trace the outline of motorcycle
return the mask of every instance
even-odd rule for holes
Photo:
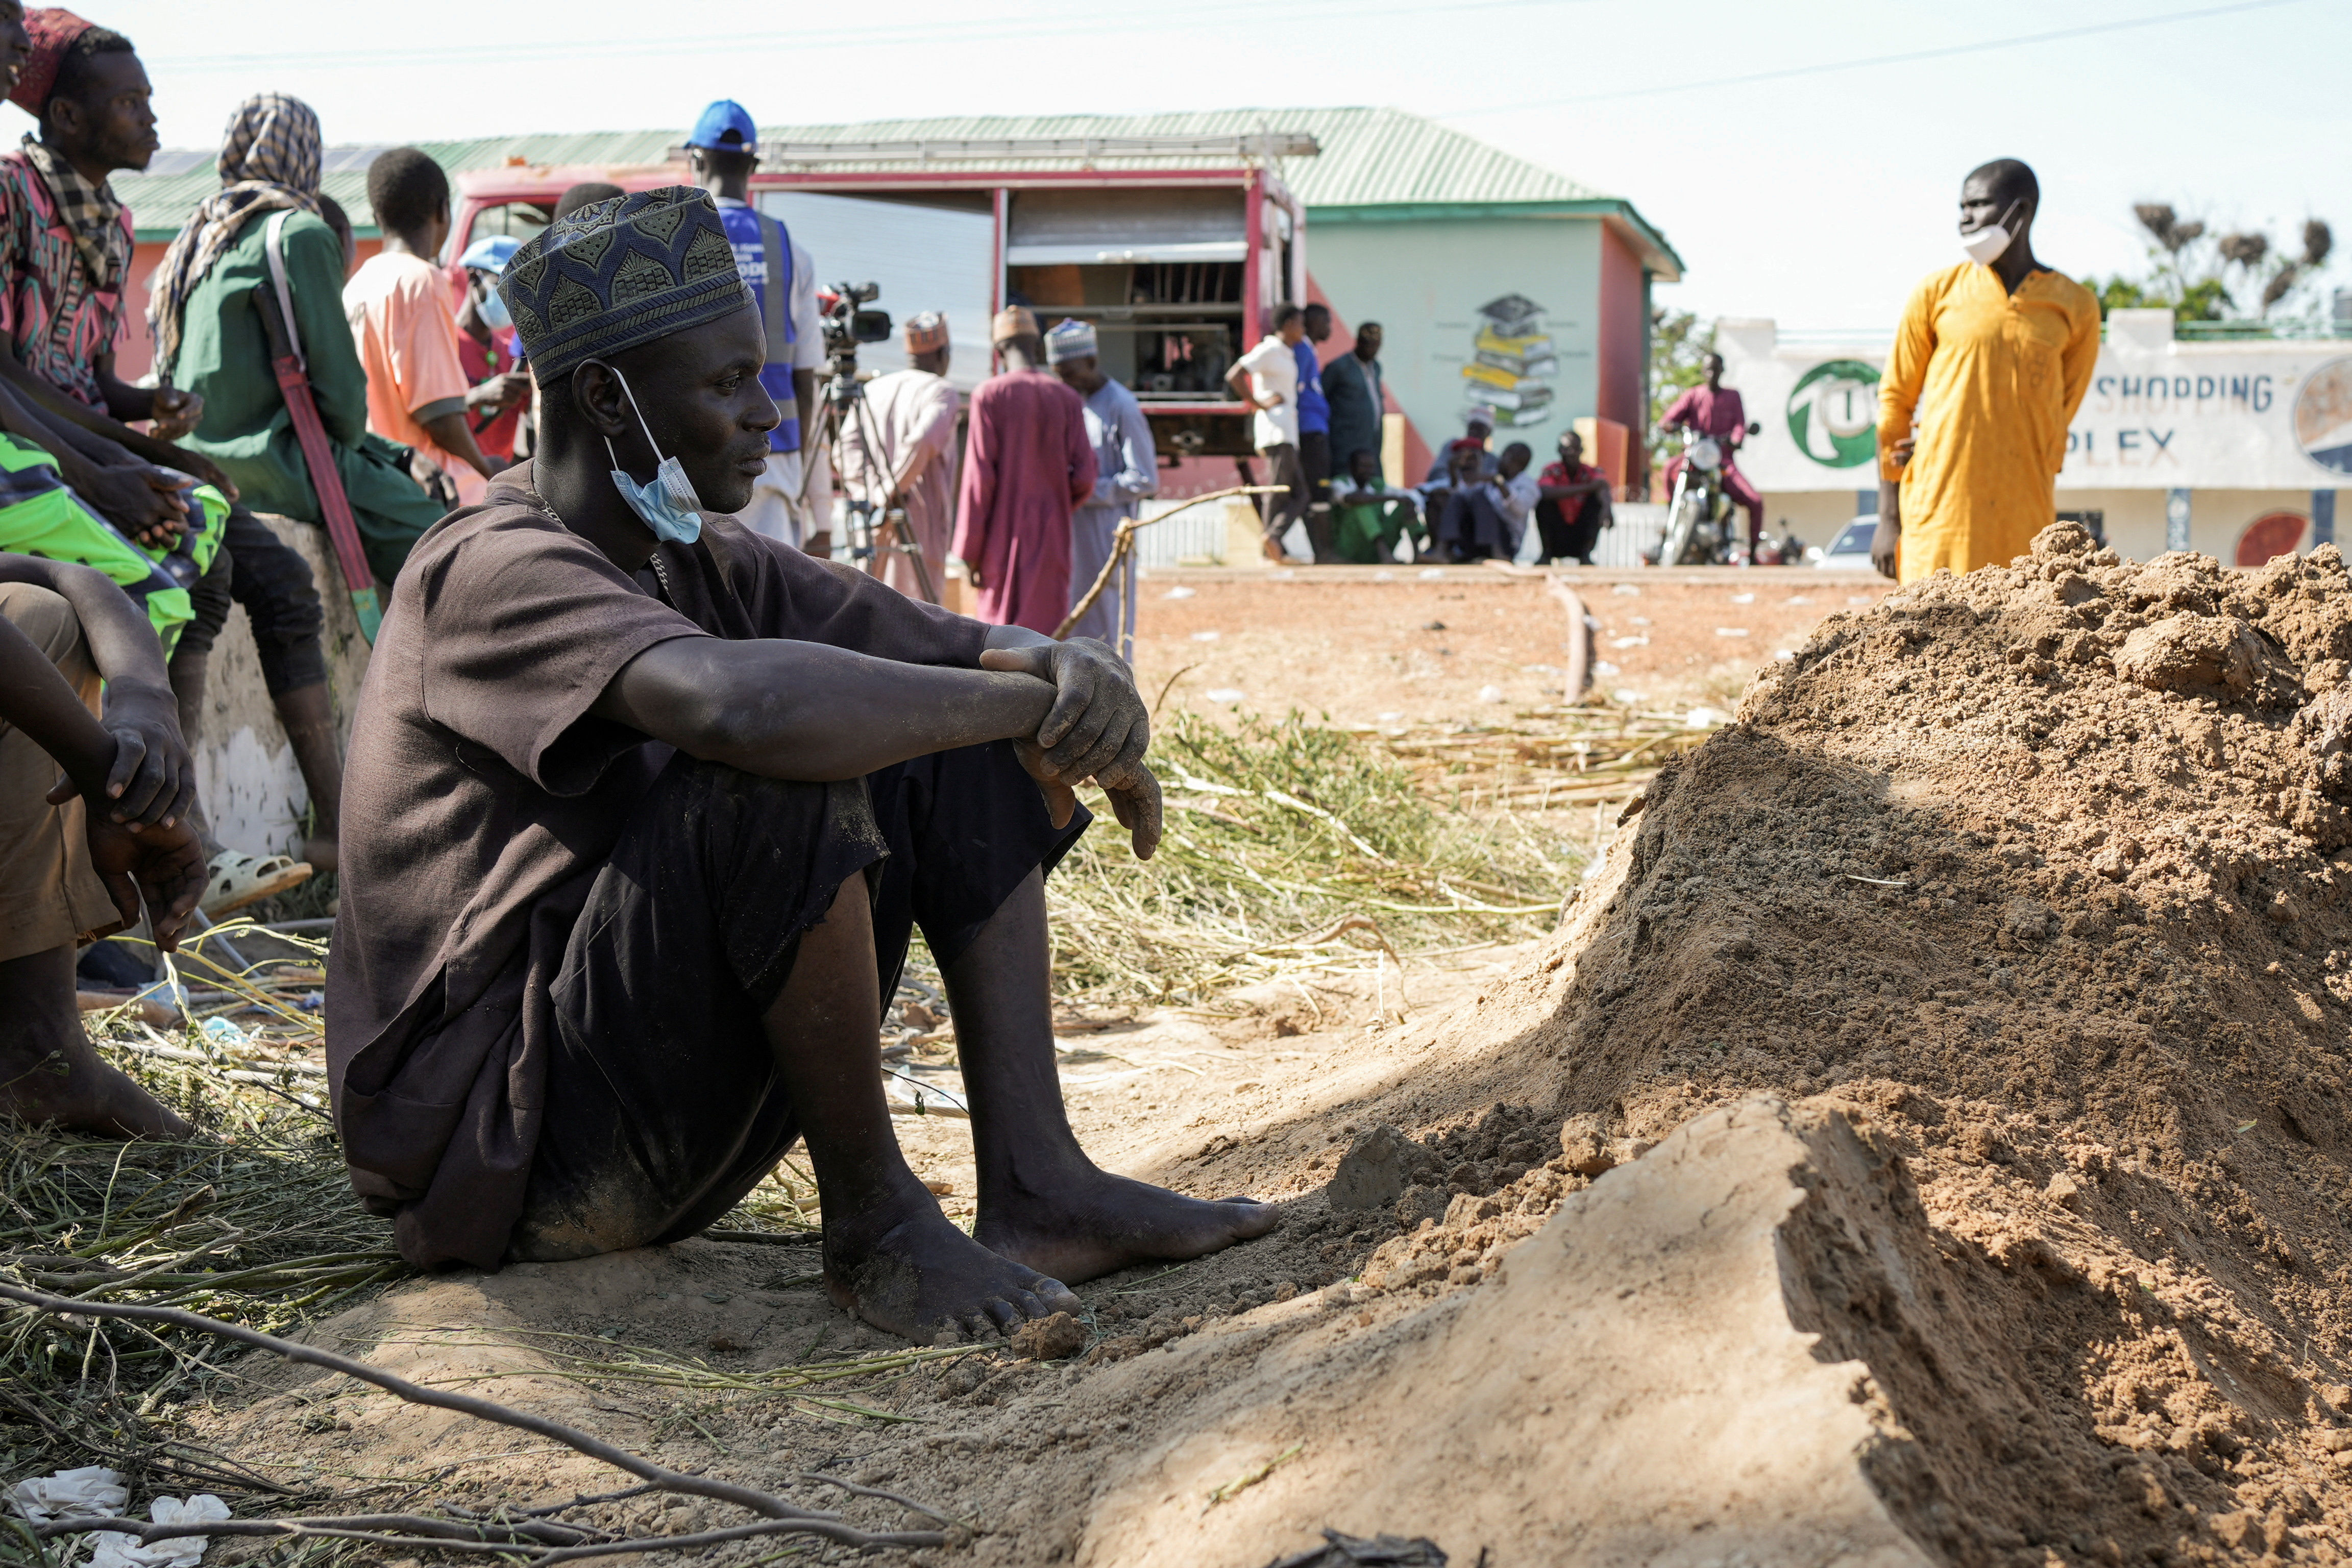
[[[1668,524],[1660,546],[1658,562],[1666,565],[1730,564],[1745,557],[1745,538],[1732,521],[1738,510],[1723,486],[1723,470],[1729,456],[1724,442],[1685,426],[1683,430],[1683,461],[1669,504]],[[1761,425],[1750,423],[1745,434],[1759,434]]]

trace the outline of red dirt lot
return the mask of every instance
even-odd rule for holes
[[[1327,713],[1337,722],[1476,722],[1481,711],[1500,704],[1521,708],[1559,702],[1567,661],[1569,620],[1541,575],[1484,568],[1328,568],[1156,570],[1139,584],[1136,666],[1146,692],[1196,708]],[[1799,644],[1823,616],[1875,603],[1893,584],[1859,574],[1766,568],[1561,572],[1595,619],[1595,693],[1635,692],[1635,707],[1710,700],[1728,709],[1757,668]]]

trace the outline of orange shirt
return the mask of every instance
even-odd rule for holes
[[[1969,260],[1931,274],[1906,302],[1881,384],[1882,405],[1877,429],[1882,479],[1900,481],[1900,580],[1907,584],[1945,567],[1961,574],[2027,552],[2033,536],[2055,521],[2054,480],[2064,460],[2068,428],[2092,378],[2099,346],[2100,315],[2096,299],[2087,288],[2052,270],[2032,272],[2011,295],[1990,268]],[[1916,429],[1916,446],[1906,467],[1893,464],[1892,447]]]
[[[366,377],[369,428],[394,442],[416,448],[446,470],[456,484],[460,504],[473,504],[482,500],[488,482],[468,464],[437,447],[420,421],[463,410],[469,384],[460,359],[457,330],[447,284],[440,270],[414,254],[386,252],[369,258],[347,282],[343,295],[345,311]]]

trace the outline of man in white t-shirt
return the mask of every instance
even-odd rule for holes
[[[1255,407],[1254,443],[1271,468],[1268,482],[1286,487],[1265,510],[1263,549],[1268,560],[1278,563],[1286,559],[1281,541],[1291,524],[1303,519],[1311,500],[1298,447],[1297,344],[1306,337],[1304,310],[1292,303],[1275,308],[1270,333],[1233,365],[1225,378],[1235,395]]]

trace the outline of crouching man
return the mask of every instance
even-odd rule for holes
[[[100,571],[78,564],[0,552],[0,1117],[124,1137],[187,1138],[189,1125],[95,1053],[80,1025],[75,975],[76,946],[138,922],[144,903],[153,939],[169,950],[206,883],[204,855],[187,816],[194,802],[194,768],[183,742],[161,649],[145,614]]]
[[[327,998],[331,1083],[354,1185],[420,1266],[569,1258],[688,1237],[712,1224],[805,1137],[824,1213],[824,1270],[835,1301],[877,1326],[924,1339],[1075,1308],[1066,1284],[1146,1259],[1192,1258],[1273,1228],[1276,1211],[1247,1200],[1204,1203],[1102,1173],[1082,1153],[1063,1112],[1053,1055],[1043,878],[1087,825],[1069,788],[1095,778],[1145,857],[1160,837],[1160,789],[1143,763],[1147,718],[1126,669],[1102,647],[963,619],[751,533],[731,519],[762,472],[778,411],[761,386],[762,324],[709,195],[680,186],[604,200],[560,219],[514,255],[499,283],[539,382],[541,451],[421,540],[396,589],[361,699],[348,766],[342,892]],[[918,923],[941,967],[956,1020],[980,1169],[980,1221],[970,1237],[950,1223],[900,1156],[879,1082],[878,1020]]]

